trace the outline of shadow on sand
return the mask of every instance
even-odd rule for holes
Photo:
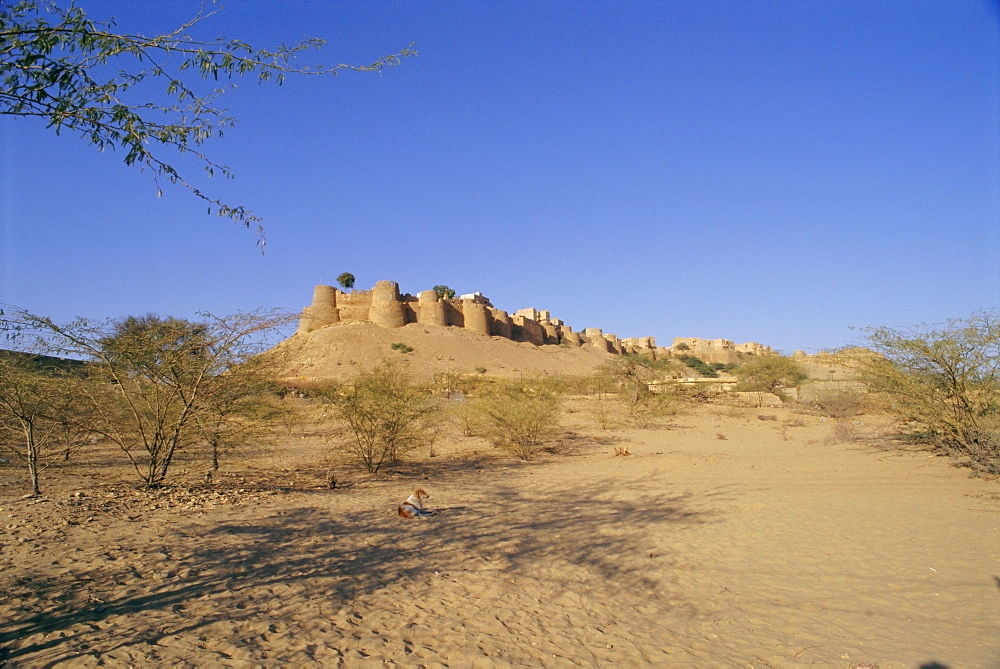
[[[0,625],[0,664],[17,664],[20,657],[34,666],[69,661],[86,654],[104,654],[125,646],[153,644],[165,636],[189,633],[217,621],[236,621],[271,616],[282,593],[294,587],[296,595],[330,608],[405,581],[411,583],[432,577],[437,570],[460,569],[472,559],[508,574],[530,574],[541,563],[579,567],[596,579],[650,588],[660,587],[634,566],[636,555],[649,549],[636,543],[637,532],[667,534],[675,526],[717,521],[722,516],[717,505],[727,497],[725,489],[706,494],[662,494],[654,480],[631,482],[629,502],[607,494],[580,501],[573,490],[556,488],[532,490],[506,485],[493,476],[484,499],[442,509],[440,514],[426,521],[404,521],[379,508],[332,517],[329,507],[289,505],[288,510],[270,510],[268,516],[196,527],[179,520],[164,531],[152,547],[118,539],[117,554],[84,572],[3,580],[4,589],[23,604],[6,607],[10,615]],[[461,475],[476,464],[443,464],[439,475]],[[315,504],[317,499],[311,495],[299,504]]]

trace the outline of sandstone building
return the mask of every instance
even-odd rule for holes
[[[674,355],[691,355],[709,363],[713,362],[727,364],[737,363],[742,359],[751,356],[773,355],[774,351],[769,347],[753,342],[736,345],[732,340],[722,339],[705,339],[681,337],[674,339],[671,349]]]
[[[735,345],[731,340],[717,339],[677,338],[672,347],[657,347],[654,337],[620,339],[597,328],[590,328],[577,332],[547,311],[530,308],[517,311],[513,314],[497,309],[480,292],[453,298],[440,298],[434,290],[422,291],[416,296],[401,294],[397,282],[379,280],[371,290],[356,290],[346,293],[332,286],[319,285],[314,288],[312,304],[303,310],[298,329],[300,334],[343,323],[369,322],[385,328],[397,328],[412,323],[446,327],[459,327],[479,334],[526,342],[539,346],[549,344],[576,346],[590,345],[612,354],[637,354],[657,359],[681,355],[693,355],[707,362],[735,363],[742,356],[773,354],[770,348],[754,343]]]

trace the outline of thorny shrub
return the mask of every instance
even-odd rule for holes
[[[396,465],[406,453],[420,446],[431,446],[437,433],[436,424],[438,405],[430,394],[415,386],[402,368],[396,363],[385,361],[369,371],[362,371],[349,382],[331,384],[317,389],[319,395],[335,408],[333,420],[344,428],[340,436],[334,440],[335,446],[349,453],[370,473],[377,473],[383,465]]]
[[[556,396],[550,391],[537,385],[511,383],[500,388],[494,393],[477,399],[473,405],[478,417],[478,431],[496,447],[523,460],[529,460],[558,434],[561,408]]]

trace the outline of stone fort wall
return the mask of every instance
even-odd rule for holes
[[[496,336],[537,345],[556,344],[571,346],[590,345],[613,354],[640,354],[656,360],[681,355],[693,355],[707,362],[735,362],[742,356],[774,354],[770,348],[754,343],[735,345],[732,341],[720,339],[677,338],[672,347],[657,347],[655,337],[645,337],[621,339],[598,328],[590,328],[577,332],[560,320],[552,318],[550,312],[531,308],[518,310],[512,314],[495,308],[488,299],[478,293],[449,299],[440,298],[434,290],[422,291],[415,296],[400,293],[398,283],[391,281],[378,281],[371,290],[356,290],[346,293],[332,286],[320,285],[315,286],[311,305],[305,308],[300,319],[298,332],[302,334],[338,324],[368,322],[387,328],[397,328],[412,323],[446,327],[459,327],[482,335]],[[677,347],[682,343],[687,346],[686,351]]]
[[[681,337],[674,339],[671,349],[675,356],[691,355],[709,363],[715,362],[727,364],[738,363],[742,359],[753,356],[775,355],[773,349],[755,342],[736,344],[731,340],[723,339],[705,339]]]

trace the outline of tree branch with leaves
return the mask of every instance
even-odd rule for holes
[[[231,179],[232,170],[211,160],[199,147],[237,123],[219,104],[219,99],[232,84],[200,92],[197,80],[214,82],[255,75],[259,83],[282,83],[286,75],[335,75],[342,71],[377,72],[400,63],[403,58],[417,55],[410,47],[366,65],[302,66],[295,61],[303,52],[320,48],[325,42],[317,37],[271,49],[259,49],[239,40],[195,38],[190,29],[220,11],[207,1],[193,18],[170,33],[150,37],[117,31],[114,20],[94,21],[75,3],[62,8],[54,3],[41,5],[37,0],[27,0],[0,7],[0,114],[44,119],[57,134],[66,129],[75,132],[99,150],[124,150],[124,163],[151,171],[159,193],[161,179],[182,186],[209,204],[208,210],[255,230],[261,248],[265,241],[261,219],[244,206],[229,204],[198,189],[161,153],[161,149],[197,158],[210,176],[217,172]],[[138,86],[151,82],[163,85],[163,95],[151,97]]]

